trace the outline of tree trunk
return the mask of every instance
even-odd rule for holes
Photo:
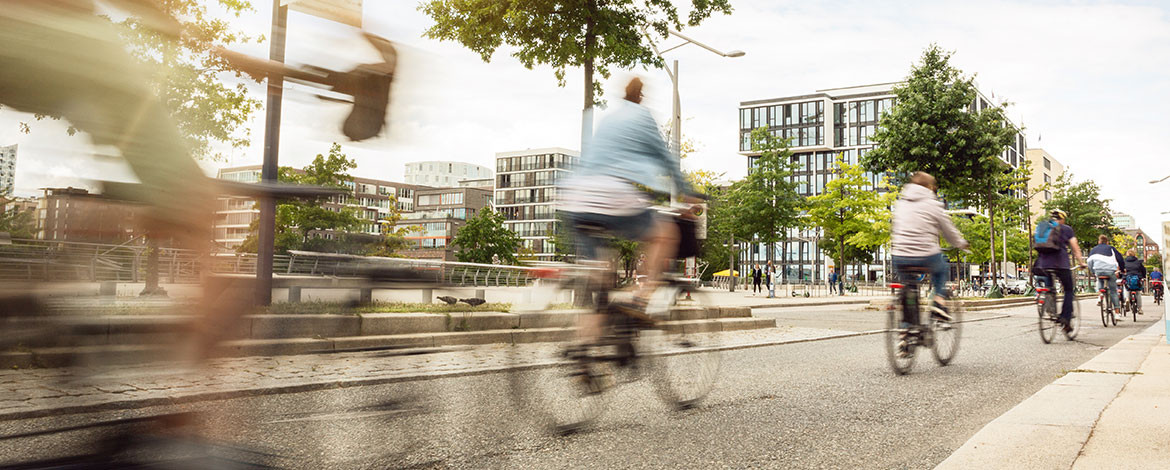
[[[157,235],[156,233],[148,233],[147,240],[148,253],[146,267],[146,285],[140,295],[147,296],[166,295],[166,291],[161,288],[159,284],[160,280],[159,265],[159,249]]]
[[[998,267],[996,264],[996,247],[995,240],[996,236],[995,227],[995,209],[993,201],[994,194],[989,192],[988,199],[989,225],[990,235],[989,239],[990,245],[990,264],[991,262],[990,270],[991,278],[993,285],[997,285],[997,279]]]
[[[729,291],[734,293],[736,280],[735,271],[735,248],[734,235],[731,235],[729,239],[729,266],[728,270],[729,284]]]

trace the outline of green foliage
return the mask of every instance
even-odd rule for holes
[[[765,127],[751,131],[752,150],[761,154],[755,158],[754,166],[745,178],[732,184],[728,203],[732,219],[730,228],[737,239],[748,239],[755,236],[759,242],[770,244],[781,241],[788,229],[800,226],[799,215],[805,200],[796,191],[797,183],[790,178],[797,165],[792,163],[788,140],[773,136]]]
[[[870,182],[859,165],[849,165],[839,156],[835,164],[836,177],[827,183],[823,193],[809,198],[804,222],[808,228],[820,228],[822,232],[818,245],[826,254],[836,261],[839,268],[854,262],[872,262],[874,249],[888,243],[891,235],[890,218],[890,208],[896,196],[893,192],[875,193],[875,189],[887,188],[884,181],[881,188],[869,188]]]
[[[585,67],[586,107],[592,106],[595,92],[600,97],[600,89],[593,76],[594,66],[602,77],[609,78],[611,68],[630,69],[637,65],[663,66],[663,60],[655,54],[643,29],[648,28],[665,38],[669,29],[681,29],[683,24],[676,7],[670,1],[598,0],[425,0],[418,8],[436,21],[425,33],[427,38],[459,42],[488,62],[500,46],[508,46],[523,66],[530,69],[537,65],[547,65],[553,68],[559,85],[564,86],[566,69],[572,67]],[[692,0],[686,24],[696,26],[716,12],[730,14],[732,10],[728,0]]]
[[[920,170],[934,175],[939,182],[941,195],[952,201],[968,201],[984,208],[999,188],[995,178],[1003,173],[1005,166],[999,158],[1000,153],[1015,139],[1016,131],[1008,123],[1002,107],[995,105],[977,113],[972,106],[977,97],[973,77],[964,75],[949,63],[951,53],[943,50],[937,45],[932,45],[925,50],[919,63],[913,67],[905,83],[894,87],[896,105],[881,117],[873,139],[879,146],[865,155],[863,163],[868,170],[875,172],[891,171],[904,175]]]
[[[286,201],[276,205],[276,221],[275,250],[279,253],[286,253],[290,250],[300,250],[360,255],[393,256],[396,252],[409,247],[411,243],[404,238],[412,230],[408,228],[390,229],[401,217],[392,203],[389,219],[379,221],[384,225],[380,235],[352,232],[360,228],[363,223],[353,208],[345,207],[335,211],[323,206],[329,199],[317,199]],[[352,181],[352,177],[348,172],[356,167],[356,163],[344,154],[339,144],[333,143],[327,156],[318,154],[311,163],[300,173],[289,167],[280,167],[277,180],[284,182],[329,187],[348,190],[347,182]],[[251,227],[252,231],[237,251],[244,252],[256,252],[258,220]],[[332,239],[321,236],[325,232],[332,233]]]
[[[1091,180],[1074,182],[1072,173],[1065,173],[1047,188],[1053,193],[1051,199],[1045,202],[1044,207],[1046,212],[1056,209],[1061,209],[1069,215],[1065,223],[1072,228],[1084,253],[1096,244],[1098,236],[1104,234],[1111,236],[1122,233],[1113,224],[1109,205],[1111,200],[1102,198],[1099,186]]]
[[[1159,253],[1155,253],[1148,256],[1144,263],[1147,268],[1147,270],[1151,270],[1155,268],[1162,269],[1162,258]]]
[[[615,250],[617,261],[616,265],[621,266],[624,273],[624,278],[628,279],[633,278],[641,252],[640,251],[640,242],[633,240],[613,240],[612,245]]]
[[[455,256],[459,261],[488,264],[517,264],[516,254],[520,246],[520,239],[515,233],[505,227],[503,223],[505,219],[503,214],[485,208],[469,220],[458,232],[454,238],[453,243],[458,249]]]
[[[990,233],[988,217],[980,215],[973,217],[967,217],[959,215],[952,215],[951,218],[956,228],[969,244],[969,252],[957,251],[953,250],[948,252],[948,256],[952,262],[962,262],[976,264],[982,264],[990,261],[990,244],[989,239]],[[945,238],[942,243],[946,243]]]
[[[709,196],[706,212],[707,221],[706,230],[707,237],[701,245],[699,259],[707,263],[707,268],[703,275],[703,280],[710,280],[713,273],[721,271],[729,268],[729,259],[732,248],[727,245],[735,228],[735,205],[731,199],[731,194],[730,190],[712,186],[706,194]]]
[[[1133,236],[1123,233],[1114,234],[1111,239],[1111,245],[1119,251],[1125,257],[1127,253],[1131,249],[1136,251],[1138,244],[1137,240]]]
[[[14,239],[30,239],[35,238],[37,230],[37,225],[35,217],[36,212],[31,210],[23,211],[13,209],[0,212],[0,232],[7,232]]]

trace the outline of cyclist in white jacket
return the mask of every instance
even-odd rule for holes
[[[1100,235],[1098,245],[1091,250],[1087,262],[1089,270],[1098,277],[1098,289],[1102,288],[1102,283],[1106,286],[1108,307],[1114,309],[1117,314],[1121,313],[1117,290],[1117,275],[1125,264],[1120,254],[1115,248],[1108,244],[1109,238],[1105,235]]]

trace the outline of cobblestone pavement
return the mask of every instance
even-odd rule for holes
[[[433,376],[475,373],[534,363],[546,359],[553,343],[536,343],[513,346],[499,344],[430,350],[378,351],[310,355],[217,359],[197,368],[186,364],[161,363],[107,367],[0,370],[0,420],[97,409],[127,408],[259,394],[314,390],[342,386],[366,385]],[[720,346],[731,348],[803,340],[850,333],[834,330],[800,327],[775,328],[711,334],[717,335]]]

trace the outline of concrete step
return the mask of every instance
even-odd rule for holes
[[[505,344],[566,341],[575,337],[575,328],[571,326],[491,329],[478,331],[450,331],[396,334],[301,338],[233,339],[216,345],[214,355],[222,357],[298,355],[376,349],[388,349],[487,344]],[[112,345],[36,348],[0,353],[0,368],[59,367],[73,364],[100,363],[105,365],[126,364],[177,359],[178,343],[163,344]],[[776,327],[775,319],[747,317],[668,321],[664,323],[666,330],[691,333],[722,332]]]

